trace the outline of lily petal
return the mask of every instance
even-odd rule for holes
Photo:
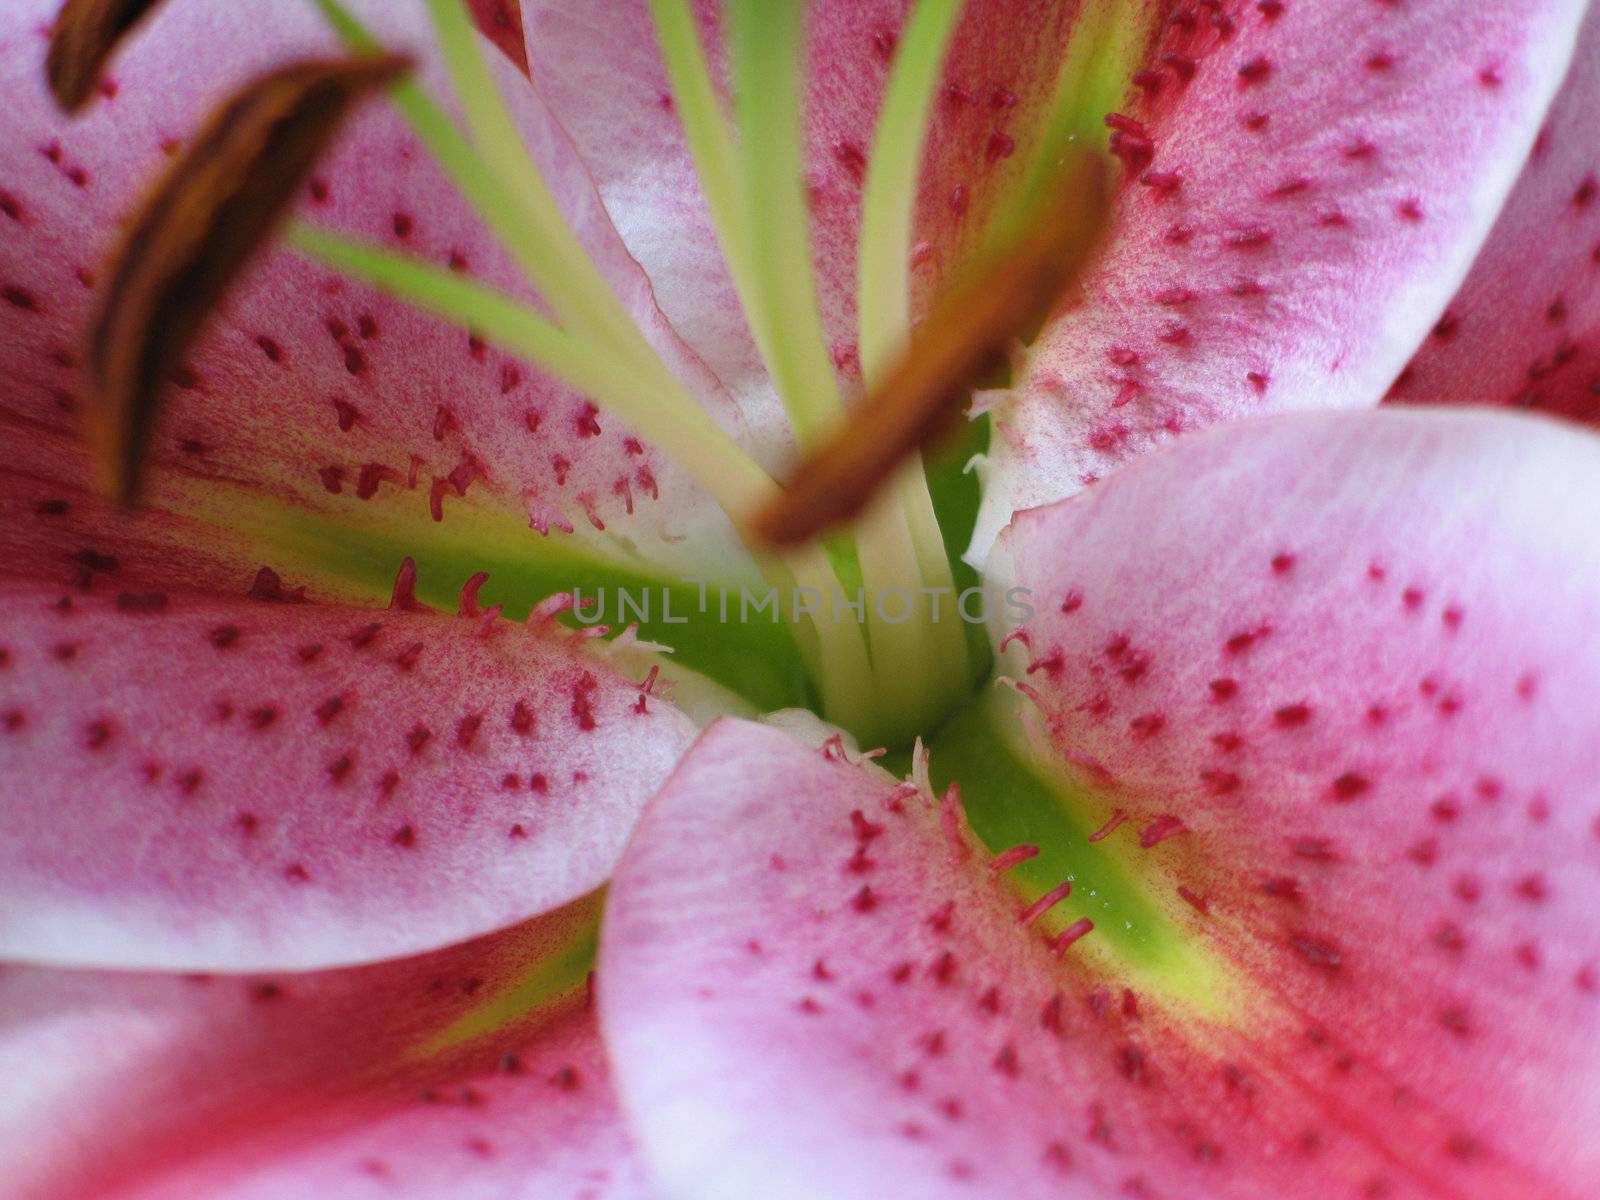
[[[304,975],[195,977],[0,967],[0,1140],[7,1166],[7,1196],[38,1200],[112,1194],[131,1197],[300,1198],[565,1196],[620,1200],[644,1195],[638,1166],[618,1117],[580,970],[543,996],[535,994],[480,1030],[480,1014],[549,973],[565,976],[562,960],[596,907],[590,903],[525,926],[471,944],[397,963]]]
[[[643,803],[694,736],[689,719],[577,648],[577,639],[554,624],[530,627],[404,609],[385,611],[295,603],[271,580],[248,600],[152,590],[134,580],[121,592],[116,556],[87,548],[80,561],[94,593],[14,580],[0,589],[0,775],[10,781],[0,829],[0,956],[40,962],[194,970],[304,968],[392,957],[457,941],[561,905],[604,882]]]
[[[682,472],[585,399],[461,331],[332,275],[285,250],[268,255],[229,300],[181,373],[153,452],[156,465],[191,482],[192,502],[222,523],[237,518],[226,500],[235,493],[389,534],[460,514],[483,516],[536,555],[542,543],[525,529],[574,528],[600,551],[680,562],[693,545],[737,546],[725,518]],[[124,216],[165,156],[233,86],[289,58],[339,48],[309,4],[261,5],[249,37],[239,37],[234,6],[215,0],[164,5],[122,50],[87,117],[72,123],[53,111],[41,77],[51,0],[22,0],[6,7],[0,27],[4,113],[0,147],[10,167],[0,205],[7,236],[0,240],[0,365],[9,380],[1,400],[9,425],[70,429],[83,383],[77,363],[101,260]],[[308,219],[470,272],[485,283],[531,297],[508,258],[387,105],[362,111],[311,184],[300,210]],[[581,237],[653,342],[730,430],[741,429],[740,416],[703,366],[682,347],[653,304],[648,283],[613,231],[582,165],[527,81],[503,55],[493,54],[493,70],[529,145]],[[358,4],[385,43],[416,55],[422,83],[439,96],[450,92],[422,5]]]
[[[1117,144],[1130,170],[1101,271],[1086,279],[1083,304],[1057,321],[1035,345],[1014,398],[1000,408],[982,512],[969,556],[978,563],[1014,511],[1063,498],[1176,433],[1246,415],[1310,407],[1347,408],[1374,405],[1434,324],[1463,277],[1512,185],[1565,71],[1585,5],[1567,0],[1492,0],[1465,11],[1451,0],[1420,0],[1402,5],[1319,3],[1249,5],[1220,25],[1191,10],[1172,21],[1145,74],[1146,97],[1133,105]]]
[[[1600,162],[1593,135],[1592,117],[1600,97],[1600,9],[1591,8],[1580,34],[1571,69],[1515,189],[1464,285],[1390,394],[1394,399],[1424,403],[1482,402],[1545,410],[1593,423],[1600,420],[1600,362],[1592,348],[1600,322]]]
[[[1101,930],[1078,939],[1073,896],[1041,920],[1003,880],[1016,854],[991,863],[962,833],[958,809],[745,724],[714,725],[651,804],[614,880],[603,930],[601,1013],[625,1108],[672,1195],[1166,1197],[1581,1197],[1595,1176],[1597,945],[1592,932],[1595,790],[1600,556],[1575,513],[1596,493],[1600,443],[1506,416],[1387,413],[1241,423],[1142,461],[1080,498],[1021,516],[1003,545],[1039,610],[1028,630],[1036,656],[1062,659],[1031,674],[1046,739],[1103,815],[1114,803],[1140,818],[1104,842],[1131,861],[1185,969],[1151,967]]]

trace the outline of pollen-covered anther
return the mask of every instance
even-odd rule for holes
[[[47,71],[52,92],[58,104],[67,112],[77,112],[96,94],[104,67],[122,40],[157,4],[160,0],[69,0],[61,8],[51,34]]]
[[[187,350],[226,291],[273,230],[343,118],[359,100],[395,80],[410,65],[403,58],[369,55],[349,58],[293,60],[253,80],[231,96],[171,166],[125,229],[91,332],[86,367],[95,392],[87,413],[105,491],[126,504],[137,494],[159,404]]]

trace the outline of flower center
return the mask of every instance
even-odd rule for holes
[[[989,656],[983,629],[995,603],[950,551],[971,527],[975,488],[938,489],[959,498],[938,504],[920,451],[986,373],[1003,367],[1010,348],[1040,325],[1091,246],[1104,210],[1096,169],[1062,172],[1062,162],[1089,163],[1104,134],[1097,116],[1115,107],[1125,66],[1148,30],[1129,0],[1086,0],[1053,86],[1005,140],[1018,154],[1011,185],[961,235],[965,264],[945,273],[957,281],[919,324],[912,319],[913,224],[929,125],[964,0],[920,0],[892,45],[892,59],[870,153],[856,152],[862,184],[855,301],[863,402],[846,404],[854,380],[842,381],[820,317],[806,188],[803,107],[807,37],[805,0],[726,0],[726,65],[714,68],[691,0],[648,0],[672,97],[739,303],[802,461],[787,487],[712,417],[648,339],[577,236],[521,137],[461,0],[426,0],[464,121],[460,126],[416,82],[401,81],[390,96],[419,139],[526,275],[543,302],[542,310],[415,258],[296,222],[286,236],[299,252],[448,318],[534,363],[628,425],[699,484],[741,535],[749,560],[737,574],[764,576],[813,685],[816,709],[869,744],[903,746],[956,711],[982,676]],[[354,54],[371,55],[381,47],[339,0],[313,0]]]
[[[857,270],[858,347],[867,401],[849,413],[820,317],[805,189],[802,97],[807,29],[805,0],[728,0],[725,102],[689,0],[649,0],[674,103],[734,288],[800,451],[814,463],[848,461],[857,492],[849,522],[824,531],[818,518],[780,551],[752,530],[752,517],[784,506],[784,491],[715,424],[649,346],[572,233],[511,122],[458,0],[428,0],[471,136],[463,141],[414,84],[398,89],[396,100],[425,142],[515,254],[554,313],[553,325],[464,281],[302,227],[291,236],[304,251],[449,315],[527,355],[609,407],[687,471],[721,504],[779,597],[817,688],[821,713],[871,744],[901,745],[945,719],[970,693],[988,656],[979,626],[993,599],[959,586],[945,534],[934,503],[919,450],[925,437],[1016,339],[1038,327],[1092,243],[1104,205],[1081,170],[1067,184],[1090,193],[1066,220],[1057,194],[1071,143],[1099,144],[1094,114],[1113,108],[1102,66],[1142,23],[1125,20],[1120,1],[1090,7],[1039,120],[1015,194],[997,206],[958,301],[936,316],[925,344],[912,335],[913,218],[929,121],[963,0],[921,0],[899,35],[863,179]],[[356,50],[374,45],[335,0],[317,1]],[[874,422],[861,414],[914,412],[922,419]],[[1017,298],[993,312],[992,298]],[[946,513],[946,526],[968,516]]]

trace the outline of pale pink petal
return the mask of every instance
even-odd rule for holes
[[[1446,306],[1510,190],[1568,62],[1584,4],[1566,0],[1409,0],[1403,3],[1299,2],[1239,5],[1213,19],[1202,6],[1180,6],[1156,50],[1116,144],[1128,169],[1101,267],[1088,278],[1082,306],[1051,326],[1031,357],[1014,403],[1002,408],[973,555],[979,562],[1013,511],[1062,498],[1178,432],[1247,415],[1292,409],[1364,407],[1375,404]]]
[[[0,1146],[6,1164],[5,1195],[30,1200],[116,1196],[155,1200],[326,1200],[548,1197],[569,1200],[633,1200],[645,1194],[640,1169],[621,1125],[579,968],[564,963],[593,917],[593,904],[465,946],[391,964],[303,975],[185,977],[0,967]],[[550,971],[550,994],[528,994],[485,1022],[482,1018],[504,993]],[[430,1043],[456,1022],[478,1020],[482,1029],[448,1048]]]
[[[1600,358],[1596,354],[1596,336],[1600,331],[1600,143],[1594,134],[1594,115],[1600,100],[1600,9],[1592,8],[1581,32],[1571,69],[1517,185],[1464,285],[1391,393],[1393,398],[1420,403],[1492,403],[1547,410],[1593,423],[1600,419]]]
[[[486,617],[294,603],[289,586],[266,576],[248,600],[163,591],[91,542],[75,557],[85,590],[16,580],[0,586],[0,778],[7,780],[0,815],[0,956],[33,961],[178,969],[298,968],[368,960],[432,948],[551,909],[600,885],[608,875],[639,810],[694,735],[691,721],[576,645],[575,637],[553,624],[530,628]]]
[[[665,313],[764,427],[776,426],[781,414],[733,290],[684,140],[645,4],[637,0],[576,4],[560,0],[524,0],[528,48],[538,86],[572,137],[626,243],[649,273]],[[934,108],[928,154],[920,187],[913,278],[920,296],[951,268],[985,218],[997,187],[1042,110],[1076,19],[1078,6],[1042,0],[967,3],[952,46],[945,82]],[[835,363],[850,384],[858,380],[855,295],[861,195],[879,106],[907,6],[881,0],[825,0],[810,6],[805,131],[809,155],[807,180],[820,301]],[[726,65],[716,5],[700,4],[703,37],[720,78]]]
[[[579,538],[613,551],[619,533],[640,553],[675,561],[690,534],[732,543],[725,519],[686,476],[590,401],[444,322],[415,312],[280,249],[267,256],[234,293],[182,372],[154,445],[160,475],[195,481],[190,504],[215,512],[228,488],[393,533],[468,512],[496,520],[505,539],[524,539],[530,556],[545,548],[533,530],[576,528]],[[287,57],[338,49],[312,6],[296,0],[257,6],[246,36],[231,2],[198,0],[163,6],[113,63],[102,94],[85,117],[71,122],[56,112],[43,87],[44,35],[56,0],[18,0],[0,17],[0,157],[7,165],[0,186],[0,364],[5,445],[76,425],[83,380],[78,361],[98,274],[124,217],[165,160],[228,89]],[[299,216],[464,270],[486,282],[531,297],[508,258],[391,109],[380,100],[364,108],[307,190]],[[726,395],[663,322],[645,278],[613,231],[584,168],[527,81],[504,56],[494,55],[495,74],[546,177],[591,252],[654,342],[731,431],[742,424]],[[451,94],[422,4],[357,4],[390,45],[417,54],[423,82],[440,97]]]
[[[1039,611],[1028,627],[1049,743],[1075,774],[1086,829],[1118,807],[1134,816],[1102,844],[1156,909],[1145,953],[1101,928],[1053,955],[1049,943],[1109,898],[1072,894],[1031,926],[1019,919],[1027,903],[962,835],[957,810],[754,726],[722,722],[703,736],[647,810],[613,883],[602,937],[600,1010],[624,1105],[664,1182],[699,1197],[1206,1197],[1210,1200],[1359,1197],[1580,1198],[1596,1176],[1598,940],[1593,932],[1600,743],[1592,698],[1600,684],[1600,554],[1581,517],[1600,496],[1600,443],[1507,416],[1384,414],[1291,417],[1215,431],[1134,466],[1080,498],[1020,517],[1005,547]],[[1054,854],[1061,820],[1041,807],[1035,841]]]

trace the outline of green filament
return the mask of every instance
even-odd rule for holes
[[[688,0],[649,0],[657,36],[685,136],[719,243],[744,311],[764,361],[769,361],[775,335],[764,320],[765,312],[759,302],[751,259],[754,251],[751,227],[741,198],[738,151],[715,86]]]
[[[842,405],[820,318],[813,271],[803,176],[801,97],[805,56],[805,5],[799,0],[734,0],[730,5],[732,63],[746,227],[779,230],[751,250],[755,307],[761,314],[751,324],[771,330],[768,364],[803,445],[841,418]],[[926,588],[951,588],[949,566],[937,537],[925,485],[906,476],[874,504],[853,529],[869,602],[867,615],[878,708],[897,715],[892,729],[897,741],[945,711],[969,683],[964,641],[955,622],[935,622]],[[911,618],[902,623],[885,619],[878,602],[897,592],[910,597]]]
[[[682,465],[727,512],[747,512],[772,496],[774,484],[690,397],[674,404],[672,396],[654,393],[632,372],[596,348],[552,326],[535,310],[453,273],[379,247],[364,244],[297,223],[288,232],[289,244],[327,265],[464,326],[508,350],[528,358],[579,391],[595,398],[638,430],[670,459]],[[854,623],[830,620],[831,609],[811,618],[802,647],[812,659],[829,715],[856,729],[872,726],[871,674],[860,629]],[[821,552],[813,546],[760,565],[773,583],[812,589],[831,601],[839,583]]]
[[[1009,200],[996,213],[989,230],[990,245],[1005,244],[1038,208],[1046,192],[1058,182],[1060,163],[1071,144],[1103,145],[1108,135],[1102,116],[1120,107],[1131,74],[1159,19],[1154,8],[1131,0],[1087,0],[1066,53],[1057,72],[1048,109],[1020,183]]]
[[[910,16],[899,41],[874,135],[863,191],[858,263],[859,350],[864,376],[870,386],[881,379],[909,341],[911,318],[908,270],[917,186],[929,119],[947,52],[963,5],[961,0],[921,0]]]
[[[682,467],[728,512],[743,512],[774,494],[772,481],[691,397],[655,393],[634,372],[588,342],[553,326],[533,308],[451,272],[377,246],[356,242],[304,224],[294,224],[287,233],[289,244],[327,265],[464,326],[505,349],[528,358],[580,392],[595,397]]]
[[[910,340],[911,322],[909,263],[915,202],[928,125],[943,66],[963,5],[962,0],[921,0],[909,17],[900,38],[874,134],[862,199],[862,219],[857,258],[859,350],[864,378],[869,388],[883,380],[896,356],[905,352]],[[917,569],[926,588],[953,588],[953,578],[922,469],[914,463],[885,490],[905,516]],[[941,680],[959,689],[967,682],[965,639],[956,622],[936,622],[924,605],[931,643],[927,650],[938,661],[953,664]],[[937,705],[950,697],[935,693],[927,702]]]
[[[412,80],[392,88],[392,100],[420,140],[504,246],[565,327],[585,330],[652,380],[652,385],[672,387],[676,382],[646,342],[574,234],[525,149],[484,62],[460,0],[432,0],[445,58],[480,146],[468,140],[427,92]],[[372,52],[379,43],[338,0],[314,0],[346,43],[356,52]]]
[[[805,6],[802,0],[732,0],[729,6],[735,112],[740,138],[739,166],[747,227],[777,230],[778,236],[763,237],[751,249],[752,284],[772,340],[769,366],[802,445],[810,443],[842,416],[842,403],[821,323],[813,272],[809,220],[803,187],[804,161],[800,122]]]

